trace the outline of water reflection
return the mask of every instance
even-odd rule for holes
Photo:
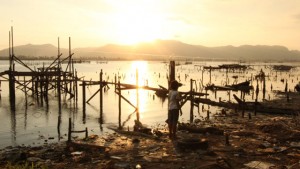
[[[11,140],[13,145],[15,146],[16,144],[16,133],[17,135],[16,128],[17,123],[16,120],[16,112],[15,110],[11,110],[10,114],[11,112]]]
[[[80,130],[86,127],[90,130],[94,130],[107,131],[106,125],[118,123],[118,98],[113,89],[112,85],[103,88],[104,92],[103,99],[104,103],[102,112],[99,108],[99,97],[95,97],[88,105],[85,113],[82,114],[82,87],[78,88],[79,96],[79,107],[76,102],[67,98],[62,95],[61,99],[64,103],[60,109],[59,98],[56,89],[52,94],[57,96],[49,97],[49,107],[45,103],[43,108],[38,104],[32,104],[31,97],[28,97],[28,103],[23,98],[25,94],[16,89],[16,107],[17,111],[10,111],[8,85],[8,81],[2,82],[1,90],[0,111],[1,123],[5,124],[0,131],[0,138],[2,147],[19,144],[28,144],[37,143],[38,134],[42,133],[57,137],[55,141],[60,140],[67,130],[67,124],[66,119],[72,117],[76,128]],[[244,73],[228,73],[216,71],[212,72],[211,82],[217,85],[222,85],[241,82],[247,80],[251,77],[254,88],[249,95],[233,91],[219,91],[215,93],[208,91],[209,96],[206,97],[214,101],[222,100],[235,102],[235,100],[230,98],[233,94],[240,95],[247,101],[253,101],[257,98],[259,102],[267,98],[270,99],[277,97],[274,91],[284,91],[286,86],[287,91],[294,89],[294,85],[298,83],[299,69],[289,73],[275,72],[259,64],[255,64],[253,68]],[[83,64],[77,65],[79,76],[85,76],[85,79],[91,79],[95,80],[99,79],[99,67],[104,70],[105,80],[114,81],[114,75],[118,74],[122,83],[130,84],[142,86],[147,85],[151,87],[167,86],[168,67],[165,63],[157,62],[138,61],[134,62],[110,62],[107,64]],[[134,106],[138,105],[141,121],[149,125],[160,123],[164,123],[166,115],[167,104],[164,98],[157,98],[152,91],[137,89],[139,90],[134,89],[126,91],[122,91],[122,95],[131,102]],[[195,80],[196,87],[196,91],[205,92],[204,87],[210,81],[210,73],[197,67],[185,65],[176,66],[176,77],[181,78],[181,83],[185,84],[178,90],[185,91],[190,91],[190,78]],[[134,108],[122,99],[122,126],[131,126],[136,118]],[[216,107],[212,107],[201,104],[199,111],[204,117],[208,109],[212,114],[220,110]],[[184,122],[189,120],[190,104],[185,104],[182,109],[183,115],[179,119]],[[255,75],[259,73],[262,67],[265,72],[267,77],[265,82],[259,80],[255,80]],[[87,89],[87,97],[88,99],[100,86],[92,87],[92,86]],[[208,62],[202,62],[198,64],[212,65],[216,65],[220,63]],[[24,110],[24,101],[26,107],[27,103],[29,108]],[[196,114],[195,118],[199,118],[201,114]],[[135,76],[138,69],[138,78]],[[20,114],[23,118],[18,118]],[[38,140],[43,144],[43,140]],[[239,78],[232,77],[236,76]]]

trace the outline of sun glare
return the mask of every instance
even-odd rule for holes
[[[147,77],[148,63],[147,61],[133,61],[135,62],[132,62],[130,73],[131,71],[134,75],[135,76],[131,76],[130,81],[131,84],[136,84],[136,75],[138,75],[138,86],[143,86],[147,85],[147,79],[143,78],[146,77]],[[138,97],[140,117],[142,120],[143,116],[143,115],[146,110],[146,108],[148,92],[147,90],[139,89],[138,90]],[[134,94],[130,95],[130,100],[134,102],[135,100],[136,102],[137,98],[136,92],[135,90]],[[138,72],[137,74],[135,73]]]
[[[146,84],[147,79],[143,78],[146,77],[147,72],[147,68],[148,64],[147,61],[133,61],[132,64],[131,68],[132,70],[130,71],[134,72],[138,71],[138,85],[140,86],[144,86],[148,84]],[[134,76],[134,81],[132,78],[132,82],[136,82],[136,76]]]
[[[124,44],[135,44],[141,42],[146,42],[164,38],[164,20],[162,16],[154,9],[149,8],[145,9],[140,9],[136,6],[132,6],[128,5],[125,9],[120,9],[114,18],[115,27],[117,34],[115,35],[118,42]]]

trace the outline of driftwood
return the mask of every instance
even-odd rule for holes
[[[196,98],[194,99],[195,103],[199,104],[199,103],[222,107],[233,109],[237,108],[241,109],[242,108],[245,110],[254,111],[256,108],[256,111],[261,113],[276,114],[282,114],[293,115],[297,115],[300,110],[300,109],[285,108],[279,107],[275,107],[263,105],[263,103],[257,102],[258,103],[252,102],[245,102],[240,99],[236,96],[234,94],[234,98],[236,99],[238,103],[226,102],[219,102],[213,101],[209,99],[200,98]]]

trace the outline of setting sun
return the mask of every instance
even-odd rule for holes
[[[163,16],[157,9],[150,5],[145,8],[140,8],[136,5],[130,4],[123,8],[121,7],[119,11],[114,15],[113,20],[114,25],[116,34],[115,35],[118,42],[124,44],[135,44],[141,42],[146,42],[155,40],[165,38],[166,36],[164,29],[165,20]]]

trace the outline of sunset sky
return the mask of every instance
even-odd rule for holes
[[[252,45],[282,45],[294,50],[300,50],[300,0],[2,0],[0,7],[0,49],[8,48],[8,33],[12,25],[14,28],[14,45],[37,44],[43,44],[50,43],[56,46],[58,36],[61,40],[61,47],[68,47],[68,37],[72,37],[72,47],[96,47],[111,43],[120,44],[132,44],[144,41],[151,41],[157,39],[169,39],[181,41],[185,43],[206,46],[220,46],[229,45],[238,46],[247,44]]]

